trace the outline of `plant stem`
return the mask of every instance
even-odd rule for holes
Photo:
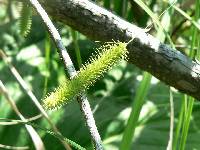
[[[80,68],[82,64],[82,62],[80,50],[78,43],[78,32],[72,29],[71,30],[71,34],[72,36],[75,49],[76,57],[77,58],[78,68]]]
[[[9,62],[7,57],[6,54],[4,54],[3,50],[0,50],[0,55],[8,66],[11,72],[16,79],[18,83],[19,83],[22,88],[27,94],[38,109],[46,120],[47,120],[50,125],[54,131],[55,132],[59,134],[61,134],[57,128],[53,123],[46,112],[45,111],[34,94],[33,93],[27,84],[23,79],[21,76],[12,64]],[[71,149],[66,142],[62,141],[61,141],[63,145],[66,149],[71,150]]]
[[[167,150],[172,150],[173,144],[173,136],[174,122],[174,104],[173,95],[171,87],[170,88],[169,90],[170,94],[170,99],[169,97],[170,101],[170,126],[169,139],[167,147]]]
[[[130,113],[129,119],[124,132],[122,140],[120,147],[120,150],[126,150],[130,149],[131,146],[132,138],[134,134],[138,121],[138,120],[142,106],[143,106],[145,98],[149,88],[151,79],[152,76],[149,74],[150,73],[144,72],[143,76],[143,80],[142,80],[141,84],[140,84],[133,103],[132,108],[131,115]]]
[[[34,145],[36,149],[37,150],[45,150],[44,144],[43,144],[42,140],[34,128],[30,125],[25,125],[25,127],[28,132],[29,133]],[[14,111],[22,121],[26,121],[26,119],[19,110],[13,99],[10,97],[6,88],[0,79],[0,92],[1,90],[3,94],[6,99]]]
[[[64,65],[68,72],[71,79],[77,74],[77,73],[68,53],[63,44],[60,36],[58,32],[52,22],[48,16],[48,15],[37,0],[29,0],[31,4],[36,10],[37,12],[40,16],[47,27],[53,41],[58,49],[58,52],[63,61]],[[78,100],[86,122],[87,126],[89,129],[91,136],[92,140],[96,150],[101,150],[103,149],[100,135],[99,135],[92,112],[90,106],[90,105],[85,95],[81,95],[83,96],[78,97]]]

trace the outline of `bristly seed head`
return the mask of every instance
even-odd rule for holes
[[[20,20],[19,24],[20,30],[20,34],[25,37],[27,36],[31,29],[32,19],[32,8],[25,4],[22,4],[22,8],[20,14],[20,18],[19,22]]]
[[[53,91],[54,92],[51,92],[49,96],[46,96],[43,102],[46,109],[56,109],[60,107],[68,102],[79,94],[83,92],[96,82],[99,78],[103,76],[103,73],[107,72],[110,68],[114,66],[117,62],[123,59],[126,59],[128,51],[126,50],[127,43],[119,42],[109,42],[102,46],[97,50],[99,54],[95,55],[91,55],[93,56],[89,59],[90,63],[88,63],[82,67],[77,75],[71,80],[67,80]]]

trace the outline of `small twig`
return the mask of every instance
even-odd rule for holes
[[[21,147],[11,146],[0,144],[0,148],[14,150],[26,150],[30,148],[27,146]]]
[[[33,117],[29,118],[28,119],[27,117],[26,122],[31,122],[36,120],[42,117],[42,115],[40,114]],[[14,125],[19,123],[17,122],[4,122],[0,121],[0,125]],[[0,119],[1,119],[1,118],[0,117]]]
[[[170,126],[169,139],[168,144],[166,150],[172,150],[173,139],[173,135],[174,123],[174,107],[173,96],[172,89],[171,86],[169,92],[170,90],[170,99],[169,97],[170,103]]]
[[[29,0],[32,5],[36,10],[42,19],[45,25],[46,25],[51,37],[54,42],[56,46],[59,51],[58,52],[65,66],[65,67],[67,70],[71,78],[75,76],[76,75],[76,71],[70,58],[70,57],[67,52],[65,47],[62,42],[62,40],[57,30],[54,26],[50,19],[49,19],[48,15],[42,7],[37,0]]]
[[[36,124],[26,121],[11,119],[4,118],[0,118],[0,124],[3,120],[3,122],[7,122],[8,124],[11,123],[19,124],[30,125],[34,127],[35,128],[42,130],[58,139],[61,140],[68,142],[72,147],[78,150],[86,150],[86,149],[75,142],[67,138],[66,138],[60,134],[56,133],[52,130],[50,129],[44,128]]]
[[[19,84],[20,84],[22,88],[27,94],[44,117],[48,122],[54,131],[55,132],[59,134],[61,134],[51,120],[48,115],[43,108],[36,97],[33,93],[29,87],[18,72],[15,68],[8,60],[6,54],[2,51],[4,50],[0,50],[0,57],[2,57],[5,62],[8,66],[11,72],[16,79]],[[67,142],[61,141],[63,145],[66,149],[71,150],[71,149]]]
[[[48,15],[42,7],[37,0],[29,0],[31,4],[36,10],[41,17],[43,21],[47,27],[52,39],[55,43],[56,47],[58,48],[58,52],[64,63],[65,67],[69,73],[71,80],[77,73],[73,64],[62,42],[62,40],[58,32],[54,26],[52,22],[49,18]],[[78,97],[78,101],[79,103],[85,119],[87,126],[89,129],[93,143],[95,147],[95,149],[100,150],[102,150],[103,149],[101,139],[96,126],[90,106],[90,105],[84,93],[83,95]]]
[[[33,127],[29,125],[25,125],[25,127],[30,135],[34,144],[34,145],[36,149],[37,150],[44,150],[45,148],[43,143],[40,137]],[[22,121],[26,121],[26,119],[21,113],[14,102],[8,94],[6,87],[4,85],[0,79],[0,89],[4,95],[6,99],[14,111],[19,117]]]

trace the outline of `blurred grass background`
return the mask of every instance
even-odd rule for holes
[[[166,149],[168,144],[170,131],[170,88],[166,85],[155,78],[144,72],[132,64],[122,61],[105,75],[105,76],[92,87],[87,92],[99,132],[102,138],[105,149],[110,150],[120,149],[155,150],[159,150]],[[0,0],[0,49],[4,51],[9,59],[29,86],[37,98],[41,100],[47,92],[52,91],[57,85],[63,81],[66,73],[57,53],[54,45],[49,38],[45,28],[39,16],[33,13],[31,30],[26,38],[20,35],[19,22],[20,3],[12,0]],[[147,0],[143,3],[139,0],[96,0],[97,4],[102,6],[125,19],[126,20],[143,28],[150,28],[150,33],[158,38],[162,41],[171,45],[190,57],[198,59],[199,55],[199,1],[188,0],[166,1]],[[198,150],[200,146],[199,137],[200,136],[199,103],[188,96],[179,93],[175,90],[171,89],[173,96],[174,122],[173,149],[177,149]],[[69,104],[56,111],[48,112],[52,121],[63,135],[68,138],[79,144],[87,149],[92,149],[89,132],[86,126],[77,102],[74,101]],[[63,41],[77,69],[80,67],[80,64],[86,62],[91,54],[99,44],[89,40],[82,34],[59,22],[53,21],[62,36]],[[14,101],[23,115],[28,118],[38,115],[40,113],[28,96],[22,89],[11,73],[7,64],[1,57],[0,60],[0,79],[4,84],[10,96]],[[0,144],[14,146],[29,146],[30,149],[34,149],[33,143],[29,135],[23,125],[19,124],[15,125],[0,125]],[[35,128],[44,143],[46,149],[51,149],[60,150],[64,149],[63,145],[54,137],[39,129]],[[10,106],[1,92],[0,99],[0,118],[19,119]],[[49,123],[41,117],[33,122],[41,127],[50,128]],[[177,6],[182,12],[176,10]],[[187,20],[189,16],[193,20]],[[171,38],[171,43],[167,36]]]

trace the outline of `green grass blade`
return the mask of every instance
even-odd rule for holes
[[[49,71],[50,66],[49,61],[50,63],[50,55],[51,45],[50,38],[48,33],[46,33],[45,44],[45,59],[46,67]],[[44,84],[43,97],[46,95],[48,86],[48,80],[49,76],[47,75],[46,75],[44,80]]]
[[[177,11],[187,19],[199,30],[200,30],[200,25],[195,21],[186,13],[182,10],[176,6],[173,6],[176,11]]]
[[[80,50],[78,43],[78,35],[77,31],[76,31],[72,29],[71,28],[71,33],[74,45],[75,49],[76,56],[79,69],[81,67],[82,63],[81,55]]]
[[[120,150],[126,150],[130,149],[133,135],[134,135],[135,129],[137,125],[138,120],[142,106],[143,105],[148,91],[150,86],[151,78],[152,77],[149,73],[145,72],[143,76],[143,79],[136,93],[136,94],[132,107],[132,111],[129,117],[129,119],[123,135],[122,141],[120,146]]]
[[[171,21],[172,20],[171,16],[173,16],[174,11],[171,7],[174,3],[173,1],[168,8],[167,6],[167,10],[166,8],[165,11],[159,16],[162,16],[161,23],[161,24],[165,26],[165,31],[167,32],[163,32],[163,30],[161,26],[160,26],[158,31],[157,36],[161,41],[162,42],[164,42],[166,38],[166,33],[169,38],[170,38],[169,34]],[[174,128],[174,103],[173,92],[171,87],[169,87],[169,94],[170,110],[170,125],[169,134],[169,138],[168,142],[167,147],[166,149],[168,150],[172,150],[173,146],[173,142]],[[174,47],[175,47],[173,43],[171,42],[171,46]],[[171,41],[171,39],[169,40]]]
[[[197,50],[198,48],[197,53],[197,57],[196,55],[197,60],[200,60],[200,49],[199,51],[200,47],[200,40],[198,40],[197,43]]]
[[[122,16],[122,10],[123,0],[114,0],[114,11],[118,14],[116,15]]]
[[[190,97],[188,97],[188,99],[189,101],[187,115],[186,113],[185,119],[183,123],[183,129],[180,142],[180,146],[179,150],[185,150],[186,141],[187,139],[188,131],[190,123],[190,120],[192,113],[193,106],[194,102],[194,98]]]
[[[143,1],[139,0],[133,0],[146,12],[152,19],[159,27],[159,29],[160,27],[167,38],[170,44],[173,45],[173,43],[169,35],[162,25],[160,21],[159,20],[159,19],[149,8]],[[173,5],[175,4],[173,2],[169,8]]]
[[[198,23],[196,22],[198,21],[196,21],[186,13],[178,7],[176,5],[172,5],[173,8],[183,16],[189,21],[199,30],[200,30],[200,24]],[[169,1],[167,0],[163,0],[164,2],[169,3]],[[197,11],[196,8],[195,10]],[[197,9],[199,9],[198,7]],[[199,5],[198,6],[199,8]]]
[[[185,96],[187,95],[183,95],[183,98],[181,102],[181,108],[179,116],[177,125],[174,138],[173,143],[173,150],[176,150],[177,148],[177,146],[179,142],[179,138],[181,130],[182,124],[183,123],[185,108],[184,110],[185,106],[185,103],[186,105],[185,100]]]
[[[128,121],[127,126],[125,130],[120,148],[120,150],[129,149],[130,149],[132,140],[139,116],[142,106],[144,102],[145,96],[148,90],[149,85],[150,86],[151,77],[152,76],[147,73],[145,73],[143,77],[144,77],[142,82],[136,94],[136,98],[135,99],[132,107],[132,111]],[[135,0],[135,2],[143,8],[157,23],[157,24],[161,30],[158,31],[158,35],[156,36],[160,36],[162,42],[163,40],[164,42],[166,35],[168,38],[170,42],[171,40],[169,35],[163,27],[158,18],[154,14],[143,2],[139,0]],[[163,19],[166,20],[165,16]],[[168,31],[169,27],[169,25],[167,28]],[[171,21],[169,20],[167,19],[167,21]],[[161,37],[162,34],[162,39]],[[172,42],[170,43],[173,44]],[[173,46],[175,45],[171,45]],[[167,9],[168,11],[168,8]]]
[[[173,136],[174,122],[174,105],[173,92],[171,88],[171,86],[169,90],[170,94],[170,128],[169,135],[169,139],[167,147],[167,150],[172,150],[173,144]]]
[[[134,14],[132,6],[131,9],[130,7],[128,11],[127,18],[126,18],[129,22],[133,22]]]
[[[126,18],[127,14],[128,10],[127,12],[128,2],[128,0],[123,0],[122,7],[122,17],[125,18]]]
[[[183,150],[185,149],[188,133],[189,128],[190,124],[190,119],[192,115],[192,113],[194,102],[194,98],[190,97],[191,96],[186,96],[186,97],[188,101],[188,105],[186,105],[185,112],[185,120],[183,121],[182,130],[182,134],[181,134],[179,150]],[[200,56],[197,56],[194,49],[195,45],[198,45],[199,41],[199,39],[197,39],[197,32],[198,28],[192,28],[192,36],[191,49],[190,54],[189,54],[191,58],[196,58],[194,57],[198,58]],[[200,1],[198,0],[196,2],[195,16],[195,20],[199,20],[198,19],[200,15],[199,12],[199,7]]]
[[[106,9],[110,9],[111,4],[111,0],[104,0],[103,4]]]

